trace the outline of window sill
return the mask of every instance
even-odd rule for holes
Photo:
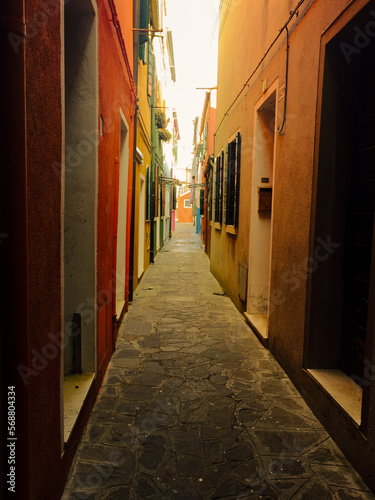
[[[220,230],[221,230],[222,226],[221,223],[217,222],[212,222],[212,225],[215,229]]]
[[[237,235],[237,228],[234,226],[226,226],[226,232],[233,235]]]
[[[119,320],[123,311],[123,309],[125,305],[125,300],[116,300],[116,320]]]
[[[246,320],[249,324],[251,328],[262,343],[266,347],[268,347],[268,316],[260,314],[251,314],[245,311],[244,315]]]
[[[89,373],[85,372],[81,374],[69,374],[64,376],[64,442],[66,443],[68,439],[84,403],[92,383],[95,377],[95,373]]]
[[[355,383],[352,379],[339,369],[308,369],[307,372],[332,398],[354,421],[359,426],[361,422],[362,396],[362,390],[360,386]]]

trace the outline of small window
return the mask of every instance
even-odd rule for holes
[[[184,200],[184,208],[190,208],[193,206],[191,205],[189,200]]]
[[[200,192],[200,215],[204,215],[204,208],[205,196],[204,189],[201,189]]]
[[[224,183],[225,187],[224,198],[224,216],[225,224],[237,227],[238,223],[239,195],[240,168],[241,142],[241,134],[237,132],[236,139],[229,143],[226,149],[224,175]]]
[[[223,176],[224,156],[224,152],[220,152],[222,153],[216,158],[215,185],[214,190],[214,222],[222,223],[222,213],[223,191]]]
[[[210,168],[208,180],[208,217],[209,221],[212,221],[212,213],[213,197],[212,193],[213,189],[213,170],[214,169]]]

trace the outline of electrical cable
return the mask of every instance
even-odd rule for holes
[[[123,56],[130,84],[133,95],[137,100],[137,93],[136,86],[134,80],[133,75],[129,61],[127,52],[123,36],[115,5],[114,0],[108,0],[112,16],[111,20],[116,30],[119,42]]]
[[[224,114],[222,119],[217,128],[214,135],[216,135],[225,119],[228,115],[230,111],[240,96],[248,85],[250,81],[265,59],[281,35],[295,15],[301,6],[306,0],[300,0],[294,10],[290,12],[290,17],[281,29],[280,29],[278,34],[269,47],[249,77],[246,81],[241,89],[227,110]]]
[[[277,128],[278,133],[281,134],[284,128],[286,121],[287,98],[288,86],[288,79],[289,57],[289,31],[287,26],[285,27],[287,35],[286,48],[286,64],[285,85],[284,106],[282,126]]]

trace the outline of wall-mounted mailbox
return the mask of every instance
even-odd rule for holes
[[[261,212],[270,212],[272,207],[272,188],[270,187],[259,187],[258,190],[259,200],[259,204],[258,211]]]

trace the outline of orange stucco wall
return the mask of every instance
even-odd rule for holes
[[[310,253],[310,238],[314,201],[314,185],[317,157],[318,108],[321,96],[322,63],[324,51],[322,40],[328,29],[338,23],[345,26],[368,1],[335,0],[328,2],[321,0],[306,0],[290,24],[289,80],[286,123],[282,134],[275,133],[273,184],[273,196],[269,288],[271,296],[280,298],[273,301],[269,321],[269,348],[338,443],[369,484],[375,487],[375,478],[372,472],[375,462],[370,444],[329,398],[313,385],[303,368],[307,317],[309,308],[306,263]],[[276,128],[282,125],[286,63],[286,32],[284,31],[232,107],[228,110],[296,5],[296,1],[239,1],[222,7],[219,35],[219,49],[217,123],[215,146],[215,157],[239,131],[242,137],[240,201],[237,234],[228,233],[226,225],[211,228],[211,270],[241,312],[246,312],[248,304],[239,298],[238,279],[239,264],[247,266],[250,283],[253,271],[251,256],[258,235],[252,233],[252,207],[254,192],[254,157],[266,146],[255,142],[257,106],[276,90]],[[293,282],[290,278],[290,271],[296,268],[301,272]],[[371,455],[371,464],[362,457]]]
[[[189,208],[184,208],[184,202],[185,200],[189,200],[190,195],[190,191],[179,196],[178,201],[178,222],[185,223],[193,223],[192,206],[191,204]]]

